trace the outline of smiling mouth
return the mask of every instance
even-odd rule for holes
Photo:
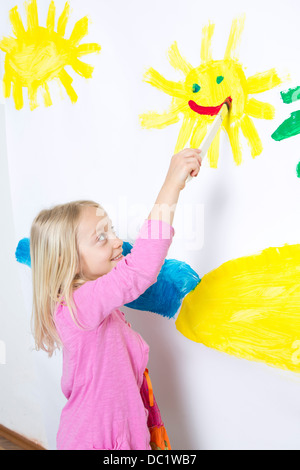
[[[228,104],[228,102],[232,103],[232,98],[228,97],[223,103],[217,106],[212,107],[202,106],[199,105],[191,99],[188,103],[191,109],[197,113],[203,115],[211,115],[209,116],[217,115],[220,110],[225,103]]]
[[[121,254],[111,260],[111,261],[115,261],[121,258],[122,258],[122,252]]]

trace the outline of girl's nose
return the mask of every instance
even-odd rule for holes
[[[117,237],[113,239],[113,246],[116,248],[121,247],[123,244],[123,240],[122,240]]]

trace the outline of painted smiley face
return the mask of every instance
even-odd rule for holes
[[[246,78],[241,66],[238,64],[229,64],[221,60],[212,62],[208,65],[202,65],[192,70],[185,79],[185,87],[187,94],[188,105],[192,111],[200,115],[214,116],[219,112],[226,99],[232,100],[231,119],[233,120],[242,117],[247,99],[246,84]]]
[[[244,25],[245,16],[233,20],[226,49],[223,60],[212,60],[211,46],[214,29],[214,25],[210,23],[202,29],[201,54],[201,65],[195,68],[181,55],[175,41],[169,50],[169,59],[172,66],[182,72],[185,77],[184,81],[175,82],[166,79],[151,67],[145,74],[144,80],[172,97],[170,108],[163,114],[151,112],[140,115],[141,126],[145,128],[162,128],[178,122],[183,115],[183,120],[175,148],[175,153],[179,152],[189,143],[189,147],[198,148],[206,135],[208,127],[226,99],[232,97],[231,109],[209,149],[207,157],[211,167],[218,168],[220,130],[225,131],[229,138],[234,160],[237,165],[242,162],[242,151],[240,139],[240,132],[244,135],[249,146],[253,158],[260,154],[263,149],[261,141],[252,118],[267,119],[274,119],[275,109],[271,104],[256,100],[250,95],[264,92],[282,83],[281,79],[274,68],[246,78],[243,68],[237,57],[237,51]]]

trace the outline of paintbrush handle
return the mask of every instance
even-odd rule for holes
[[[201,151],[201,155],[202,161],[206,154],[218,131],[223,121],[223,120],[228,113],[228,108],[227,104],[224,103],[221,109],[215,118],[209,129],[199,148]],[[190,181],[190,180],[194,178],[190,175],[186,178],[186,183]]]

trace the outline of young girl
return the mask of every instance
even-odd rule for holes
[[[57,449],[83,450],[96,449],[149,450],[153,448],[171,448],[153,393],[147,367],[149,347],[141,337],[130,327],[119,308],[137,298],[155,282],[163,264],[174,234],[172,223],[180,191],[184,188],[187,175],[198,176],[201,164],[200,150],[185,149],[172,157],[166,178],[152,210],[142,226],[132,250],[126,257],[122,256],[122,241],[115,234],[109,218],[100,205],[90,201],[77,201],[57,206],[39,213],[32,224],[30,242],[33,283],[33,311],[34,335],[37,349],[43,349],[51,356],[55,348],[62,346],[63,358],[62,390],[68,401],[62,411],[57,438]]]

